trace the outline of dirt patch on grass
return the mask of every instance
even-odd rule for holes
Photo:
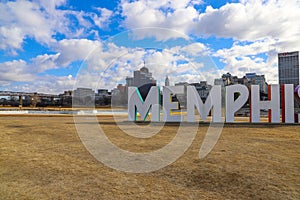
[[[93,158],[81,143],[76,131],[72,117],[25,117],[12,116],[0,118],[0,199],[300,199],[300,126],[273,126],[266,125],[232,126],[225,126],[220,139],[211,153],[203,159],[198,158],[199,150],[208,126],[200,126],[194,142],[181,158],[174,163],[158,171],[145,174],[133,174],[116,171],[107,167]],[[149,139],[137,139],[125,134],[113,123],[102,123],[102,127],[107,133],[112,142],[126,150],[146,152],[161,148],[173,138],[178,126],[165,126],[159,134]],[[113,121],[111,117],[99,117],[100,121],[107,122]]]

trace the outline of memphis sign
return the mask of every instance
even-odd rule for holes
[[[294,97],[300,100],[300,85],[294,91],[294,86],[291,84],[285,84],[280,86],[276,84],[270,85],[268,87],[268,101],[260,101],[259,85],[252,85],[249,89],[244,85],[236,84],[236,85],[225,86],[225,122],[234,122],[234,114],[247,102],[249,97],[250,103],[250,123],[256,123],[260,122],[260,109],[268,110],[268,118],[270,123],[300,123],[300,114],[294,114]],[[183,114],[180,112],[179,103],[172,101],[172,96],[178,94],[184,95],[185,91],[184,86],[164,86],[162,92],[163,98],[162,107],[160,104],[161,95],[159,86],[152,86],[145,100],[144,101],[137,87],[128,87],[128,121],[137,121],[139,115],[142,121],[145,121],[151,110],[151,121],[157,122],[161,121],[168,122],[179,122],[183,121]],[[202,120],[206,121],[210,111],[212,112],[212,122],[222,122],[222,89],[220,85],[214,85],[210,91],[210,92],[204,104],[194,86],[187,86],[186,90],[187,108],[186,112],[187,122],[195,122],[195,111],[197,110]],[[235,94],[239,95],[235,100]],[[280,102],[280,96],[281,98],[281,105]]]

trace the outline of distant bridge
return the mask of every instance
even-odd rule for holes
[[[44,97],[53,98],[57,98],[60,96],[58,95],[51,94],[39,93],[35,93],[21,92],[5,91],[0,91],[0,96],[29,96]]]
[[[23,101],[22,97],[26,96],[31,98],[32,100],[32,105],[35,107],[40,98],[50,98],[52,100],[59,97],[59,95],[48,94],[42,93],[34,93],[22,92],[4,91],[0,91],[0,96],[18,96],[19,98],[19,106],[22,107]]]

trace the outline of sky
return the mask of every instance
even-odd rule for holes
[[[55,94],[81,87],[88,87],[93,89],[106,88],[110,90],[120,83],[124,84],[126,76],[132,76],[134,71],[146,64],[155,79],[162,85],[167,75],[172,85],[177,82],[198,82],[204,79],[213,85],[214,78],[220,78],[223,73],[229,72],[242,78],[246,73],[255,72],[259,74],[264,74],[268,83],[278,83],[278,74],[277,53],[300,50],[300,0],[233,0],[229,1],[217,0],[162,0],[158,1],[150,0],[121,0],[117,1],[105,0],[33,0],[29,1],[21,0],[12,1],[0,0],[0,90],[51,93]]]

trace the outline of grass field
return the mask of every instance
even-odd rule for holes
[[[73,117],[11,116],[0,117],[0,199],[300,199],[300,126],[286,125],[244,125],[225,125],[221,136],[217,144],[207,157],[203,159],[198,158],[199,149],[208,126],[200,126],[194,142],[181,158],[174,163],[158,171],[142,174],[134,174],[117,171],[107,167],[91,156],[82,144],[76,132]],[[124,149],[132,151],[152,151],[165,145],[171,140],[177,130],[178,126],[165,126],[159,134],[149,139],[137,139],[125,134],[113,123],[102,123],[102,127],[107,133],[112,142]],[[103,116],[98,118],[102,122],[110,122],[112,118]]]

